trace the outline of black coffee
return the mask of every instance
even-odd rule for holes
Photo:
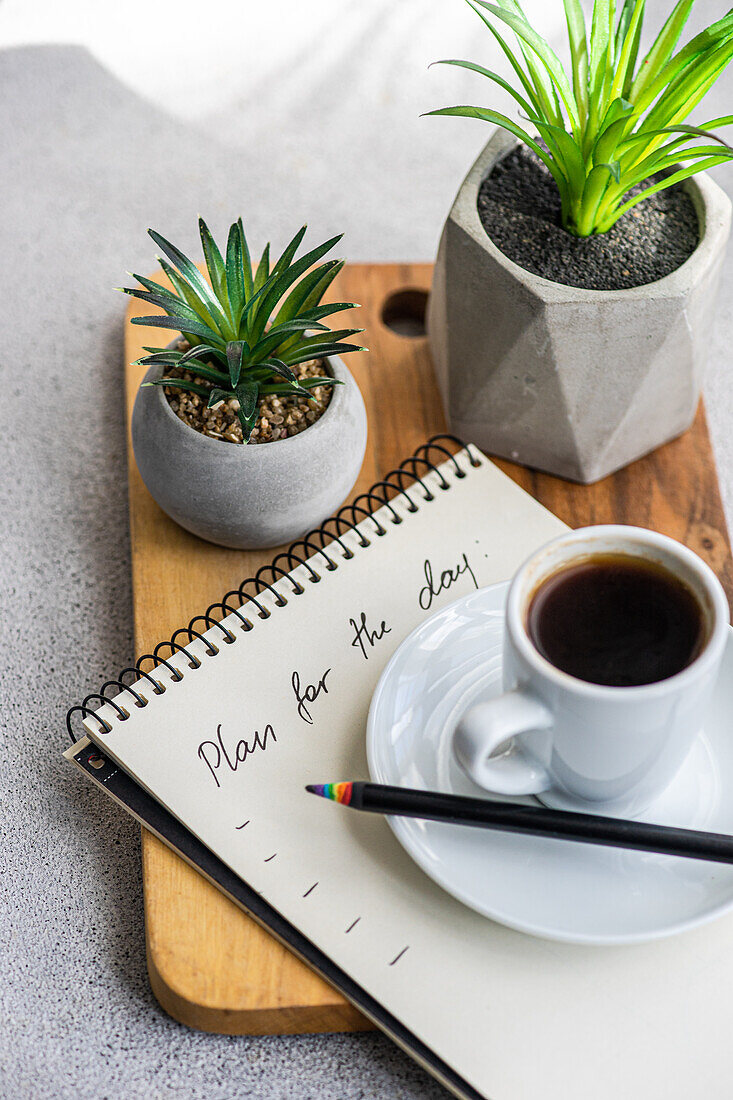
[[[565,567],[542,583],[531,599],[527,619],[527,630],[538,651],[557,668],[579,679],[606,686],[629,687],[661,681],[681,671],[695,659],[705,643],[705,624],[701,606],[690,588],[661,566],[629,555],[597,555]]]

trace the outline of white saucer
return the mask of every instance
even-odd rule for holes
[[[555,940],[589,944],[641,943],[699,925],[733,908],[733,866],[403,818],[389,818],[390,825],[407,852],[444,889],[475,910],[514,929]],[[500,584],[469,594],[431,616],[405,640],[390,660],[375,691],[369,714],[367,744],[370,775],[375,782],[490,797],[465,776],[453,759],[449,738],[459,715],[471,704],[501,691],[501,656],[506,584]],[[663,823],[733,834],[733,641],[729,641],[706,727],[675,781],[643,819]],[[534,803],[533,797],[513,800]]]

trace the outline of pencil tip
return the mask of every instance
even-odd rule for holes
[[[309,784],[305,786],[306,791],[320,796],[327,799],[347,805],[351,802],[352,784],[349,782],[340,782],[338,783],[316,784]]]

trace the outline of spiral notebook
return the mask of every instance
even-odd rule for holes
[[[204,634],[191,627],[155,649],[156,663],[114,696],[91,695],[69,712],[69,731],[80,714],[87,736],[67,753],[89,776],[308,961],[458,1095],[482,1096],[487,1086],[485,1057],[474,1041],[484,995],[475,985],[473,946],[484,942],[487,923],[446,896],[410,863],[383,820],[330,812],[304,792],[304,783],[367,776],[364,742],[369,701],[383,668],[403,638],[431,612],[473,589],[508,578],[524,556],[565,527],[471,445],[453,454],[442,439],[423,446],[379,484],[289,551],[290,573],[270,567],[226,597]]]

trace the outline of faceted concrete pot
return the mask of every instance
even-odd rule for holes
[[[684,183],[700,218],[701,239],[694,253],[678,270],[649,285],[618,291],[593,291],[559,284],[530,273],[503,255],[486,234],[477,211],[478,189],[495,164],[516,145],[515,139],[498,129],[479,157],[460,188],[441,237],[426,326],[450,430],[491,453],[580,482],[594,482],[687,430],[695,416],[714,313],[719,276],[730,227],[731,201],[706,175],[698,176]]]
[[[320,524],[345,500],[357,479],[366,449],[367,425],[364,402],[355,380],[339,356],[327,359],[330,374],[346,383],[335,387],[326,412],[303,432],[285,439],[257,445],[239,445],[208,438],[180,420],[169,405],[162,387],[141,388],[137,393],[132,418],[132,443],[137,464],[146,487],[163,510],[184,528],[209,541],[232,548],[251,549],[277,546],[294,540]],[[152,367],[145,376],[145,382],[163,376],[159,367]]]

